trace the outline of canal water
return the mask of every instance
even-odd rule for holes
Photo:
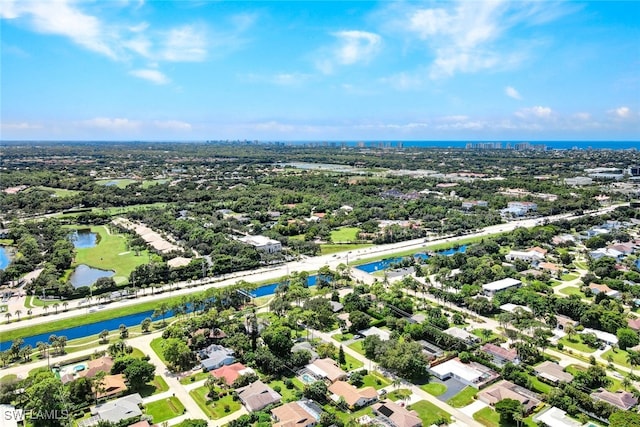
[[[149,317],[154,321],[161,320],[161,317],[153,317],[153,311],[146,311],[140,313],[123,316],[80,326],[62,329],[42,334],[24,337],[24,344],[36,348],[38,342],[48,342],[49,335],[66,336],[68,340],[76,339],[98,334],[105,329],[110,330],[116,330],[123,324],[128,327],[138,326],[145,318]],[[363,265],[355,267],[365,271],[370,268],[366,266],[376,266],[379,268],[370,271],[378,271],[402,260],[402,258],[393,258]],[[274,294],[276,289],[281,283],[273,283],[258,288],[250,292],[255,297],[260,297]],[[457,252],[465,252],[466,246],[461,247],[437,253],[445,255],[451,255]],[[308,286],[312,286],[316,285],[317,279],[317,275],[309,276],[307,282]],[[7,350],[11,345],[11,341],[4,341],[0,343],[0,351]],[[425,259],[429,256],[424,253],[413,255]],[[165,316],[165,320],[173,316],[173,312],[169,311]]]

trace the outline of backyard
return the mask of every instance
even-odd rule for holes
[[[419,418],[423,421],[423,425],[428,426],[432,425],[441,420],[444,419],[448,422],[452,421],[451,420],[451,415],[437,406],[425,400],[421,400],[409,406],[408,409],[415,410],[418,414]]]
[[[145,405],[147,415],[152,416],[153,422],[155,424],[159,424],[165,421],[176,417],[184,413],[185,409],[182,403],[175,397],[171,397],[169,398],[163,399],[152,402]]]

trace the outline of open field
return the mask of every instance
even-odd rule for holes
[[[568,347],[580,351],[587,353],[592,353],[597,350],[591,347],[590,347],[582,342],[580,335],[575,335],[570,341],[567,336],[561,338],[558,342],[563,344],[566,348]]]
[[[82,193],[82,191],[74,190],[70,190],[66,189],[49,187],[45,186],[39,186],[35,187],[32,187],[35,189],[54,192],[55,197],[61,198],[73,196]]]
[[[92,232],[99,234],[99,240],[97,246],[90,248],[80,248],[76,249],[75,265],[84,264],[96,268],[115,271],[113,278],[116,283],[122,284],[127,282],[129,274],[139,265],[149,262],[149,255],[147,251],[142,252],[138,255],[133,251],[129,251],[127,244],[125,235],[115,234],[108,233],[106,227],[102,226],[94,226],[90,228]]]
[[[446,385],[439,383],[426,383],[428,384],[421,385],[420,388],[425,391],[434,396],[438,396],[443,394],[445,393],[447,389]]]
[[[343,227],[335,230],[332,230],[330,234],[332,242],[352,242],[357,240],[357,236],[360,230],[358,227]]]
[[[99,180],[95,180],[96,184],[101,185],[109,186],[110,185],[114,185],[118,187],[119,188],[124,188],[129,185],[140,181],[138,181],[131,179],[103,179]]]
[[[199,387],[189,393],[194,400],[203,411],[205,414],[209,415],[213,419],[218,419],[228,415],[240,409],[241,405],[239,401],[234,401],[230,393],[229,394],[215,401],[209,400],[207,396],[208,390],[206,387]]]
[[[461,408],[468,405],[474,401],[474,399],[478,392],[478,390],[472,387],[468,386],[461,391],[450,399],[448,400],[448,404],[455,408]]]
[[[586,295],[577,287],[572,286],[568,286],[559,290],[560,293],[564,295],[570,296],[571,295],[577,295],[581,298],[586,298]]]
[[[142,188],[145,189],[155,185],[163,184],[167,182],[169,180],[163,179],[158,179],[154,180],[146,180],[142,181]]]

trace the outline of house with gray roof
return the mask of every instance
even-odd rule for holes
[[[250,412],[258,411],[269,405],[281,402],[282,396],[271,388],[271,387],[259,380],[247,386],[237,389],[237,393],[240,400]]]
[[[91,409],[91,417],[78,423],[78,427],[90,427],[96,425],[101,421],[107,421],[113,423],[118,423],[125,420],[133,420],[138,418],[143,414],[139,406],[144,402],[139,393],[135,393],[96,406]]]
[[[211,345],[199,351],[199,355],[203,371],[207,372],[214,369],[217,369],[225,365],[230,365],[235,361],[234,352],[233,350],[217,344],[211,344]]]

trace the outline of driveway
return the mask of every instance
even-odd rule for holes
[[[470,404],[465,407],[461,408],[460,407],[460,411],[471,417],[477,412],[482,409],[483,409],[488,406],[487,404],[478,400],[477,400]]]
[[[453,378],[450,378],[444,381],[438,379],[434,377],[430,378],[430,382],[440,383],[446,385],[447,389],[445,393],[436,397],[441,401],[445,402],[457,394],[467,386]]]

